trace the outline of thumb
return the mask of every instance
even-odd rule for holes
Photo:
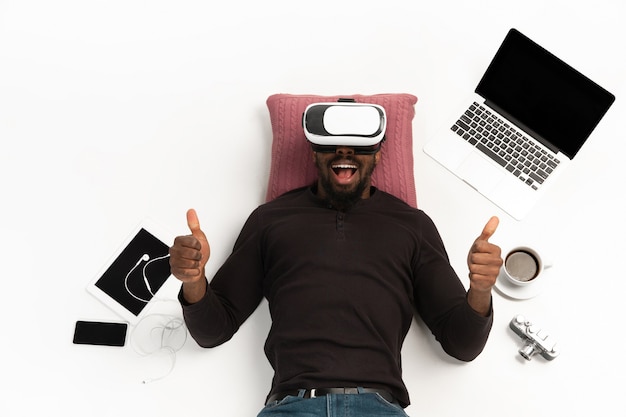
[[[201,230],[200,225],[196,211],[193,209],[189,209],[187,212],[187,223],[193,237],[194,237],[200,242],[201,246],[200,250],[201,252],[201,260],[200,260],[202,268],[204,268],[204,266],[208,261],[211,252],[209,243],[205,233]]]
[[[477,240],[482,240],[487,241],[495,232],[499,224],[499,218],[495,216],[494,216],[489,219],[489,220],[483,229],[480,236],[479,236]]]
[[[187,212],[187,223],[190,230],[193,236],[197,238],[197,239],[206,240],[206,237],[203,231],[201,230],[199,220],[196,211],[193,209],[189,209]]]

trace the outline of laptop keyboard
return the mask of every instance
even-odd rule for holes
[[[475,102],[465,112],[451,128],[455,133],[513,174],[526,184],[537,191],[560,162],[556,157],[530,140],[505,120],[485,107]]]

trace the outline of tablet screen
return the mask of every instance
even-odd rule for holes
[[[137,232],[105,271],[94,283],[96,287],[134,316],[138,316],[170,276],[169,257],[169,246],[142,227]]]

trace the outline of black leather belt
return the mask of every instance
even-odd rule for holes
[[[303,398],[314,398],[332,394],[348,394],[371,393],[377,393],[384,399],[390,403],[395,404],[399,404],[390,392],[381,389],[365,388],[361,388],[359,393],[359,388],[319,388],[317,389],[307,389],[304,394]],[[300,390],[294,390],[271,394],[266,403],[267,405],[276,401],[280,401],[288,396],[300,396]]]

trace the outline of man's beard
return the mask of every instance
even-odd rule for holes
[[[325,175],[320,175],[320,183],[326,194],[327,201],[335,208],[341,211],[346,211],[352,208],[355,204],[361,200],[364,192],[370,185],[370,181],[375,165],[372,165],[366,170],[360,180],[354,188],[348,189],[335,189],[330,179],[330,172]],[[319,166],[319,162],[315,161],[318,166],[318,172],[323,172]]]

